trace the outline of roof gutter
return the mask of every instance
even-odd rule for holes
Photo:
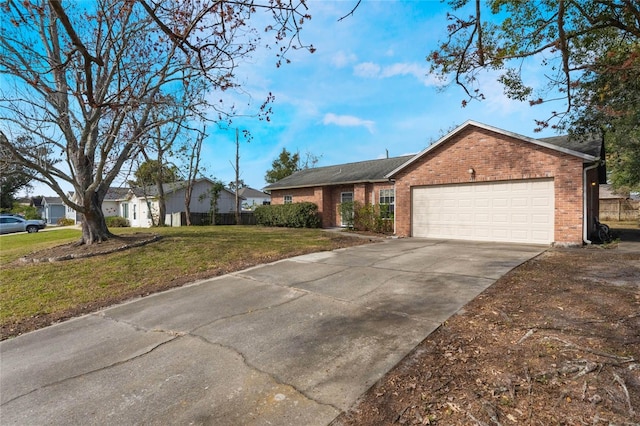
[[[588,218],[588,204],[587,206],[588,198],[588,191],[590,190],[590,186],[588,184],[587,175],[588,171],[595,169],[599,166],[599,161],[583,169],[583,218],[584,216],[583,224],[583,241],[587,244],[592,244],[592,241],[588,239],[588,231],[589,227]]]

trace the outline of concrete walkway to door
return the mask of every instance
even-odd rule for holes
[[[505,273],[546,249],[538,246],[409,239],[402,239],[339,250],[306,255],[253,268],[136,300],[0,343],[0,424],[108,424],[327,425],[443,322]]]

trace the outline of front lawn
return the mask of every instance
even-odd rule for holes
[[[0,324],[3,339],[50,324],[56,321],[92,311],[135,297],[163,290],[197,280],[243,269],[255,265],[306,253],[329,250],[352,245],[362,244],[363,240],[316,229],[291,229],[248,226],[214,226],[208,227],[155,228],[149,231],[162,235],[160,241],[120,252],[81,259],[50,263],[21,263],[17,260],[28,253],[79,239],[81,231],[74,229],[6,236],[0,237]],[[140,229],[123,228],[114,230],[116,234],[139,233]]]

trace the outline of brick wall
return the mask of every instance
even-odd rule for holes
[[[317,205],[321,216],[322,223],[322,227],[327,228],[341,226],[340,206],[341,200],[341,196],[343,192],[352,192],[355,201],[365,204],[377,204],[379,200],[379,189],[393,188],[393,184],[388,182],[380,183],[363,183],[307,188],[303,188],[287,190],[271,190],[271,204],[283,204],[285,195],[292,196],[292,203],[301,202],[312,202]]]
[[[582,243],[583,194],[582,189],[582,160],[578,158],[473,126],[456,135],[453,140],[445,141],[396,176],[396,235],[409,236],[411,231],[411,188],[415,186],[544,178],[554,177],[555,203],[555,241],[559,243]],[[470,169],[474,170],[473,174],[468,173]]]

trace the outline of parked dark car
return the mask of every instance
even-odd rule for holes
[[[45,228],[47,223],[43,220],[28,220],[20,216],[7,214],[2,214],[0,217],[0,234],[3,234],[17,232],[25,232],[33,233]]]

